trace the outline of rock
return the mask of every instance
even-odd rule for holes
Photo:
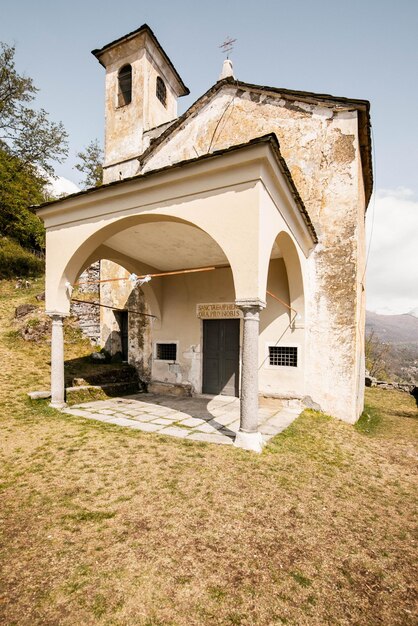
[[[414,387],[413,385],[406,383],[398,383],[397,386],[400,391],[405,391],[403,392],[411,393]]]
[[[179,397],[192,397],[192,387],[190,383],[182,384],[169,383],[157,381],[153,381],[147,385],[149,393],[160,394]]]
[[[15,289],[27,289],[31,287],[31,283],[27,280],[23,279],[19,279],[16,284],[15,287]]]
[[[322,412],[322,410],[319,404],[313,401],[311,397],[309,396],[304,396],[302,399],[302,403],[304,406],[306,408],[321,412]]]
[[[23,304],[16,307],[14,317],[17,318],[21,318],[34,311],[38,308],[36,305],[28,304]]]
[[[72,382],[73,386],[73,387],[88,386],[89,384],[85,379],[81,378],[74,378]]]
[[[391,383],[385,381],[381,381],[377,380],[376,382],[376,386],[382,389],[391,390],[395,389],[394,388],[394,385]]]
[[[41,320],[36,318],[34,319],[31,318],[24,327],[21,327],[20,334],[25,341],[31,341],[35,342],[46,341],[46,339],[50,337],[51,329],[51,322],[50,318]]]
[[[35,391],[31,392],[27,392],[29,393],[27,394],[31,400],[34,400],[47,399],[51,397],[51,392],[49,391]]]
[[[416,386],[414,386],[412,390],[410,392],[413,397],[418,401],[418,387]]]
[[[377,382],[377,379],[372,376],[371,375],[366,373],[365,380],[365,386],[368,387],[375,387]]]
[[[101,352],[93,352],[91,355],[91,359],[97,361],[106,361],[107,358],[105,354]]]
[[[100,307],[92,305],[92,302],[73,302],[71,304],[71,314],[77,318],[80,329],[83,335],[89,339],[93,344],[98,345],[100,340]]]
[[[35,296],[35,297],[37,301],[45,301],[45,292],[42,293]]]

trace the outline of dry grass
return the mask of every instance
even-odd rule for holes
[[[417,404],[407,394],[370,390],[368,400],[374,419],[365,418],[357,429],[308,410],[259,456],[234,449],[165,438],[61,415],[41,404],[30,405],[25,399],[25,390],[46,387],[49,350],[5,335],[14,305],[28,298],[3,283],[0,288],[0,311],[3,333],[0,339],[1,445],[1,550],[2,576],[0,622],[9,625],[116,625],[121,626],[266,625],[416,625],[414,557],[414,472],[417,458],[413,446],[417,431]],[[69,358],[76,358],[76,346],[68,345]]]

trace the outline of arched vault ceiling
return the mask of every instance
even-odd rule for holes
[[[173,222],[157,222],[135,226],[125,230],[111,237],[104,243],[115,250],[163,271],[169,271],[182,268],[193,268],[201,266],[229,264],[222,250],[214,240],[203,231],[195,227],[185,224]]]
[[[105,245],[134,259],[140,261],[163,271],[192,268],[211,265],[224,265],[229,263],[220,246],[208,235],[198,228],[186,224],[173,222],[154,222],[135,226],[120,232],[104,242]],[[279,248],[275,242],[272,253],[272,258],[277,258],[281,256]]]

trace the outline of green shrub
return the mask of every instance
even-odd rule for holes
[[[22,247],[16,242],[6,237],[0,237],[0,279],[24,278],[41,275],[44,271],[44,261]]]

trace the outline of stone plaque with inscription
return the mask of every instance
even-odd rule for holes
[[[197,317],[201,319],[229,319],[238,318],[242,317],[242,313],[235,303],[221,302],[223,303],[203,303],[197,304],[196,311]]]

